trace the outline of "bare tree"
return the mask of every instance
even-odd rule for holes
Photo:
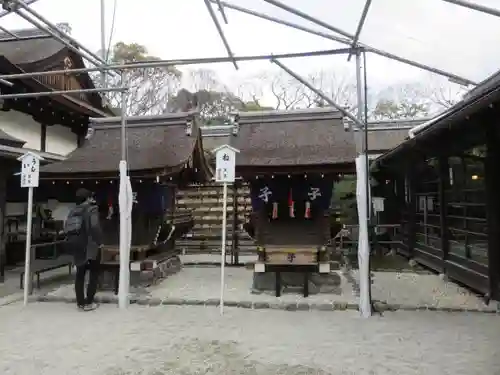
[[[439,110],[447,109],[454,105],[459,101],[460,101],[463,95],[467,91],[466,87],[453,83],[440,77],[431,76],[429,80],[428,88],[429,92],[428,95],[430,100],[438,111]]]
[[[262,75],[261,82],[268,86],[268,89],[275,99],[275,108],[287,110],[291,109],[300,108],[323,107],[328,105],[325,101],[316,94],[290,76],[283,72],[273,73],[267,73]],[[307,76],[308,80],[313,86],[321,91],[334,101],[351,111],[356,110],[356,86],[352,78],[346,74],[340,74],[333,71],[319,70],[311,73]]]
[[[204,90],[209,91],[215,91],[220,90],[222,86],[218,77],[215,71],[208,69],[196,69],[190,70],[184,76],[185,81],[183,86],[188,86],[189,90],[195,92]]]
[[[309,74],[308,78],[312,85],[321,91],[336,103],[342,106],[351,112],[354,112],[357,108],[357,93],[356,84],[352,76],[348,74],[341,74],[334,71],[320,70]],[[317,106],[318,107],[327,105],[324,100],[309,90],[306,91],[307,103],[307,107]]]
[[[431,103],[428,92],[428,88],[418,83],[402,83],[404,84],[393,85],[386,88],[378,93],[378,100],[373,110],[369,116],[375,119],[412,119],[426,117],[429,115],[431,108]]]
[[[303,107],[304,105],[303,101],[306,97],[306,88],[301,84],[284,72],[280,71],[279,73],[267,73],[262,74],[263,82],[267,82],[269,84],[269,88],[276,101],[275,109],[281,109],[288,110]]]

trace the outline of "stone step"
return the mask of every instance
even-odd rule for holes
[[[212,197],[202,198],[198,196],[194,197],[182,197],[177,199],[176,202],[177,204],[190,205],[222,205],[223,201],[222,196],[218,197]],[[237,201],[240,205],[246,204],[251,205],[251,199],[244,197],[239,197]],[[228,205],[233,204],[233,197],[228,197],[227,201]]]
[[[222,213],[223,209],[224,208],[220,206],[204,207],[199,206],[197,207],[192,209],[192,214],[198,216],[206,214],[217,213],[223,214]],[[243,214],[244,213],[248,213],[252,211],[251,207],[238,207],[238,212]],[[226,212],[233,212],[233,208],[232,206],[228,206]]]
[[[189,238],[182,238],[176,241],[176,243],[181,243],[186,245],[191,244],[199,244],[204,243],[208,244],[215,243],[221,243],[222,237],[213,235],[215,236],[204,236]],[[241,246],[256,246],[253,240],[250,240],[238,238],[238,244]],[[233,237],[227,234],[226,242],[232,242]]]
[[[208,211],[206,212],[193,212],[192,216],[195,221],[218,221],[218,220],[222,221],[222,212],[218,211]],[[244,219],[245,221],[245,216],[246,212],[238,212],[238,219],[243,221]],[[227,217],[226,215],[227,220],[232,220],[233,218],[233,212],[228,212]]]
[[[222,188],[216,189],[211,188],[209,189],[201,189],[179,190],[175,193],[177,197],[181,197],[204,196],[222,196],[223,192]],[[237,195],[245,197],[250,195],[249,189],[237,189]],[[234,189],[228,189],[228,196],[234,196]]]
[[[176,247],[180,249],[186,248],[197,249],[201,250],[210,248],[211,249],[221,249],[221,241],[219,240],[202,241],[198,240],[187,241],[177,240],[176,243]],[[246,251],[257,252],[255,244],[245,244],[239,243],[239,251]],[[232,241],[226,241],[226,251],[230,250],[232,245]]]

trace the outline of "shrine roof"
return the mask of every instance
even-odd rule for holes
[[[167,175],[180,170],[195,157],[203,158],[204,152],[194,152],[201,147],[201,133],[197,124],[197,117],[195,111],[157,116],[128,117],[126,126],[128,171],[132,174],[153,172],[158,174]],[[116,176],[118,172],[118,166],[121,159],[121,117],[111,117],[113,118],[93,119],[93,134],[84,145],[71,153],[66,160],[48,165],[41,169],[42,178],[56,178],[63,175],[69,178],[77,178],[83,175],[88,175],[96,177],[103,174]],[[192,123],[192,134],[187,134],[187,123]]]
[[[20,39],[17,40],[10,35],[5,33],[0,33],[0,54],[12,63],[21,66],[43,61],[55,55],[66,48],[64,44],[49,36],[43,30],[33,29],[26,29],[16,30],[12,32]]]
[[[237,159],[237,167],[264,167],[329,165],[355,162],[356,150],[353,134],[344,128],[341,113],[333,108],[316,108],[312,109],[287,111],[270,111],[239,113],[238,122],[240,126],[239,133],[233,140],[232,145],[241,151]]]
[[[0,129],[0,145],[2,145],[14,147],[23,147],[26,142],[12,136]]]

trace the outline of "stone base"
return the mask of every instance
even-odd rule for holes
[[[341,277],[336,273],[334,272],[327,274],[312,273],[309,278],[309,294],[327,293],[341,295]],[[281,272],[281,279],[282,293],[293,293],[302,294],[304,283],[304,276],[302,273],[288,272]],[[255,273],[254,271],[253,277],[252,292],[257,294],[265,292],[269,292],[275,295],[275,273],[270,272],[262,273]]]
[[[160,263],[158,263],[156,267],[148,270],[136,271],[130,271],[130,284],[131,288],[145,288],[155,284],[171,275],[180,271],[182,267],[182,262],[178,256],[174,256],[164,260]],[[100,286],[100,290],[113,290],[114,286],[114,275],[110,272],[105,272],[101,275]]]

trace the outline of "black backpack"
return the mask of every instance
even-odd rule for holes
[[[80,253],[85,251],[88,244],[88,220],[89,222],[88,207],[82,205],[78,205],[70,211],[64,225],[64,229],[63,230],[66,237],[68,252],[75,254],[76,253]]]

